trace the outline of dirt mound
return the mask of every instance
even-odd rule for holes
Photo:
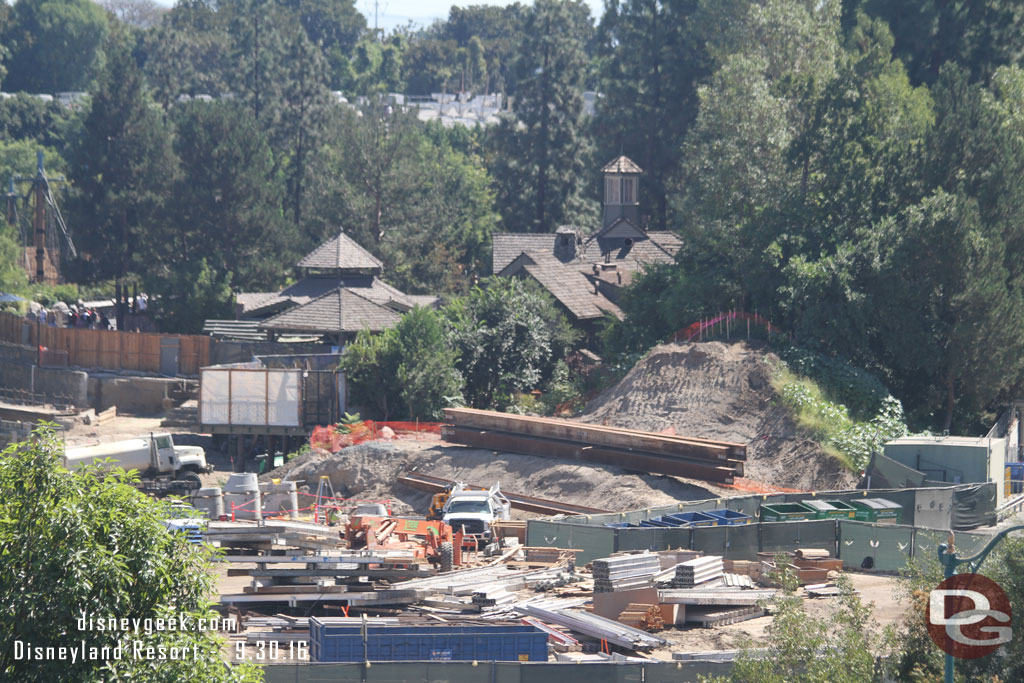
[[[376,441],[346,448],[333,455],[323,452],[315,452],[302,456],[262,477],[264,481],[272,477],[298,481],[314,493],[320,476],[328,475],[337,495],[365,500],[391,498],[396,514],[424,513],[429,505],[431,494],[397,483],[397,477],[415,471],[468,483],[489,486],[499,481],[503,490],[612,511],[628,510],[721,496],[725,492],[717,487],[693,485],[671,477],[632,474],[616,468],[516,454],[502,454],[487,450],[410,441]]]
[[[666,344],[654,348],[630,370],[618,384],[602,393],[588,404],[580,421],[653,431],[674,427],[679,435],[735,441],[749,445],[745,476],[776,486],[813,490],[849,488],[856,479],[798,427],[771,386],[769,362],[779,360],[761,344],[746,342],[705,342],[694,344]]]

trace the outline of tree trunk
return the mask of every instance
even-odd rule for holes
[[[943,431],[948,434],[951,427],[954,404],[954,389],[955,379],[951,372],[946,379],[946,387],[947,391],[945,416],[943,426]]]

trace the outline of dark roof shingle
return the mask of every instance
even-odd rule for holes
[[[527,265],[523,268],[546,289],[579,320],[603,317],[606,312],[611,313],[620,319],[624,317],[620,308],[603,295],[594,291],[594,286],[580,271],[560,263],[556,265]]]
[[[350,289],[338,288],[306,303],[281,313],[261,322],[258,328],[282,331],[305,331],[321,333],[349,333],[368,328],[373,332],[378,332],[393,326],[400,320],[400,314]]]
[[[326,242],[303,258],[297,265],[302,268],[357,270],[367,269],[380,271],[383,267],[383,263],[352,239],[340,231],[336,237]]]

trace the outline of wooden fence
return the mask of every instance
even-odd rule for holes
[[[0,340],[12,343],[46,347],[49,351],[65,351],[70,366],[116,370],[132,370],[156,373],[161,373],[161,342],[178,345],[178,365],[176,375],[198,375],[200,367],[210,364],[211,337],[196,335],[170,335],[58,327],[36,324],[27,318],[0,311]]]

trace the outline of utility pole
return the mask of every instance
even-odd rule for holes
[[[976,573],[993,548],[1011,532],[1024,530],[1024,525],[1016,525],[1004,529],[998,533],[987,543],[983,549],[974,555],[963,558],[958,557],[955,546],[952,542],[952,533],[950,543],[941,543],[937,549],[938,559],[944,570],[944,578],[948,579],[954,576],[958,567],[967,564],[969,572]],[[944,683],[954,683],[954,657],[948,651],[945,655]]]

